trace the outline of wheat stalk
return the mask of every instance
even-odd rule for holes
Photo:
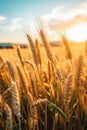
[[[35,70],[35,67],[33,63],[29,60],[25,60],[23,61],[28,64],[33,68],[31,69]]]
[[[85,53],[87,57],[87,42],[86,40],[85,47]]]
[[[33,102],[32,107],[39,105],[43,103],[46,103],[47,101],[46,97],[45,99],[38,99],[38,100]]]

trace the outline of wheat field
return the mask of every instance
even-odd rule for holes
[[[86,42],[79,44],[71,44],[65,36],[62,36],[62,42],[63,42],[61,46],[54,47],[50,46],[47,38],[43,30],[40,30],[40,37],[42,41],[42,46],[37,38],[34,42],[33,38],[27,33],[27,38],[29,43],[29,47],[24,49],[14,45],[13,49],[0,49],[0,130],[87,130],[87,59],[87,44]]]

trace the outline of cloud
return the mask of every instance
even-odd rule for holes
[[[23,22],[21,18],[17,17],[13,18],[13,19],[9,21],[7,20],[4,22],[0,24],[0,38],[1,36],[0,41],[10,42],[14,41],[15,42],[19,42],[26,41],[26,39],[25,39],[22,27],[22,22]]]
[[[2,16],[0,16],[0,21],[2,21],[6,20],[6,17]]]
[[[80,15],[76,15],[76,16],[71,19],[70,19],[67,21],[62,21],[64,20],[58,21],[60,20],[56,20],[52,19],[54,20],[51,19],[51,22],[50,20],[48,24],[49,28],[49,29],[53,30],[60,29],[68,29],[77,24],[83,23],[87,23],[87,16]]]
[[[12,23],[8,25],[7,28],[10,32],[12,32],[22,29],[21,23],[22,19],[20,18],[15,18],[10,22]]]
[[[87,23],[87,2],[83,2],[83,3],[76,4],[70,3],[72,4],[67,4],[60,6],[54,8],[50,13],[43,16],[42,17],[43,21],[48,25],[49,29],[53,30],[58,29],[67,29],[79,23]]]
[[[63,4],[65,5],[56,6],[50,13],[43,16],[42,17],[43,20],[48,21],[51,19],[57,19],[61,20],[65,18],[64,17],[66,14],[67,12],[67,16],[65,17],[66,19],[71,16],[68,10],[69,10],[69,7],[73,4]],[[65,12],[66,12],[66,13],[65,14]]]
[[[10,23],[7,23],[7,20],[5,23],[0,25],[0,29],[3,31],[8,31],[8,33],[17,31],[22,29],[22,19],[17,17],[13,19],[12,19]]]

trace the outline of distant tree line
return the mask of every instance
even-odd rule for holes
[[[0,47],[1,49],[6,48],[13,48],[13,46],[18,45],[22,48],[27,48],[29,46],[26,44],[18,44],[6,43],[0,43]]]

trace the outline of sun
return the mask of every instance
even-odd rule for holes
[[[87,40],[87,24],[83,23],[76,25],[70,29],[67,30],[67,34],[70,40],[77,41],[77,42],[81,42]]]

